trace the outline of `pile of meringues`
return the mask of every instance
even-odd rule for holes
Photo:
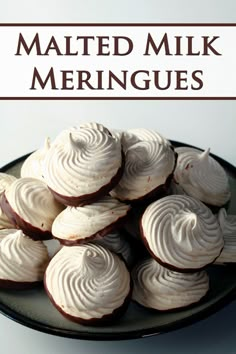
[[[110,131],[100,123],[86,123],[78,127],[70,128],[60,133],[52,143],[47,138],[44,147],[31,154],[24,162],[21,169],[21,179],[1,172],[0,180],[0,287],[14,290],[30,288],[44,280],[45,290],[53,304],[66,318],[79,323],[90,325],[106,323],[120,316],[126,310],[131,299],[146,307],[162,311],[182,308],[200,301],[209,290],[209,279],[205,267],[215,262],[222,264],[236,262],[236,215],[227,215],[226,208],[231,196],[228,177],[222,166],[210,155],[209,150],[203,151],[189,147],[174,148],[169,141],[154,130],[136,129],[125,131]],[[49,257],[46,241],[52,238],[58,240],[58,250]]]

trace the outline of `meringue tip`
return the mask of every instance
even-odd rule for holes
[[[72,147],[76,148],[76,149],[80,147],[79,141],[78,140],[74,140],[72,132],[69,132],[69,142]]]
[[[51,146],[51,142],[50,137],[46,137],[44,143],[44,148],[45,150],[49,150]]]
[[[207,149],[200,154],[199,155],[199,159],[202,161],[207,161],[210,153],[210,148]]]
[[[91,254],[91,253],[89,249],[84,249],[82,255],[83,262],[84,260],[85,262],[90,258]]]

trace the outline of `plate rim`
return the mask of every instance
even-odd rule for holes
[[[111,332],[109,333],[99,332],[99,326],[96,332],[90,332],[86,331],[86,326],[84,331],[77,331],[75,330],[58,328],[54,326],[46,324],[23,315],[13,310],[7,305],[0,302],[0,313],[15,322],[37,331],[61,337],[86,340],[106,341],[117,340],[123,340],[145,338],[177,330],[193,324],[206,318],[221,310],[235,300],[236,294],[236,281],[231,290],[224,296],[206,308],[199,311],[185,318],[177,320],[171,323],[160,326],[156,326],[142,329],[120,332]],[[0,168],[0,172],[5,172],[19,163],[25,160],[32,152],[30,152],[9,162]],[[210,153],[210,155],[229,170],[236,177],[236,168],[230,163],[217,155]],[[198,149],[204,152],[204,150],[193,145],[173,140],[169,140],[174,147],[186,146]]]
[[[5,304],[0,303],[0,313],[11,320],[28,328],[44,333],[61,337],[74,339],[87,340],[102,341],[125,340],[138,339],[150,337],[166,333],[169,333],[186,327],[192,325],[205,319],[218,312],[235,300],[236,284],[227,295],[208,307],[183,319],[174,321],[171,324],[163,325],[162,328],[158,327],[152,327],[139,330],[134,330],[130,331],[109,333],[99,332],[99,327],[97,327],[98,331],[95,332],[81,331],[63,329],[47,325],[39,321],[33,320],[13,310]]]

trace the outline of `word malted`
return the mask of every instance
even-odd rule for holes
[[[37,57],[52,56],[52,61],[48,59],[49,67],[45,69],[43,58],[42,66],[32,66],[32,79],[28,86],[32,90],[44,89],[61,90],[127,90],[131,88],[135,90],[166,90],[170,89],[177,90],[201,90],[204,85],[204,71],[200,67],[189,69],[182,66],[176,68],[179,58],[170,62],[170,58],[187,57],[189,61],[194,57],[222,56],[219,36],[188,36],[171,35],[167,33],[161,34],[155,30],[155,34],[148,32],[143,40],[122,35],[104,36],[83,35],[73,36],[68,35],[57,37],[51,36],[46,40],[37,33],[30,39],[19,32],[15,56],[32,56]],[[70,66],[72,57],[94,57],[92,68],[90,60],[85,68],[77,58],[77,65]],[[63,60],[63,67],[59,68],[51,65],[57,56],[61,58],[68,57],[67,61]],[[134,63],[142,63],[142,66],[133,68],[127,67],[127,56],[131,56]],[[149,61],[150,57],[155,57],[155,67],[150,68]],[[110,56],[114,58],[108,66],[106,58]],[[118,70],[115,64],[117,59],[121,63]]]

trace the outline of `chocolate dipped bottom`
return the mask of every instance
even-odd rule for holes
[[[43,285],[43,281],[27,282],[20,282],[8,280],[2,279],[0,279],[0,287],[1,289],[10,290],[14,290],[12,291],[19,290],[29,290],[35,288],[44,286]]]
[[[129,295],[125,298],[124,302],[121,307],[112,311],[112,313],[105,315],[98,319],[98,318],[83,319],[75,316],[73,316],[65,312],[54,300],[52,296],[49,292],[47,288],[47,286],[44,281],[44,287],[49,298],[55,308],[67,319],[73,322],[87,326],[101,326],[105,325],[112,324],[124,315],[127,310],[128,307],[131,299],[132,290],[130,289]]]

